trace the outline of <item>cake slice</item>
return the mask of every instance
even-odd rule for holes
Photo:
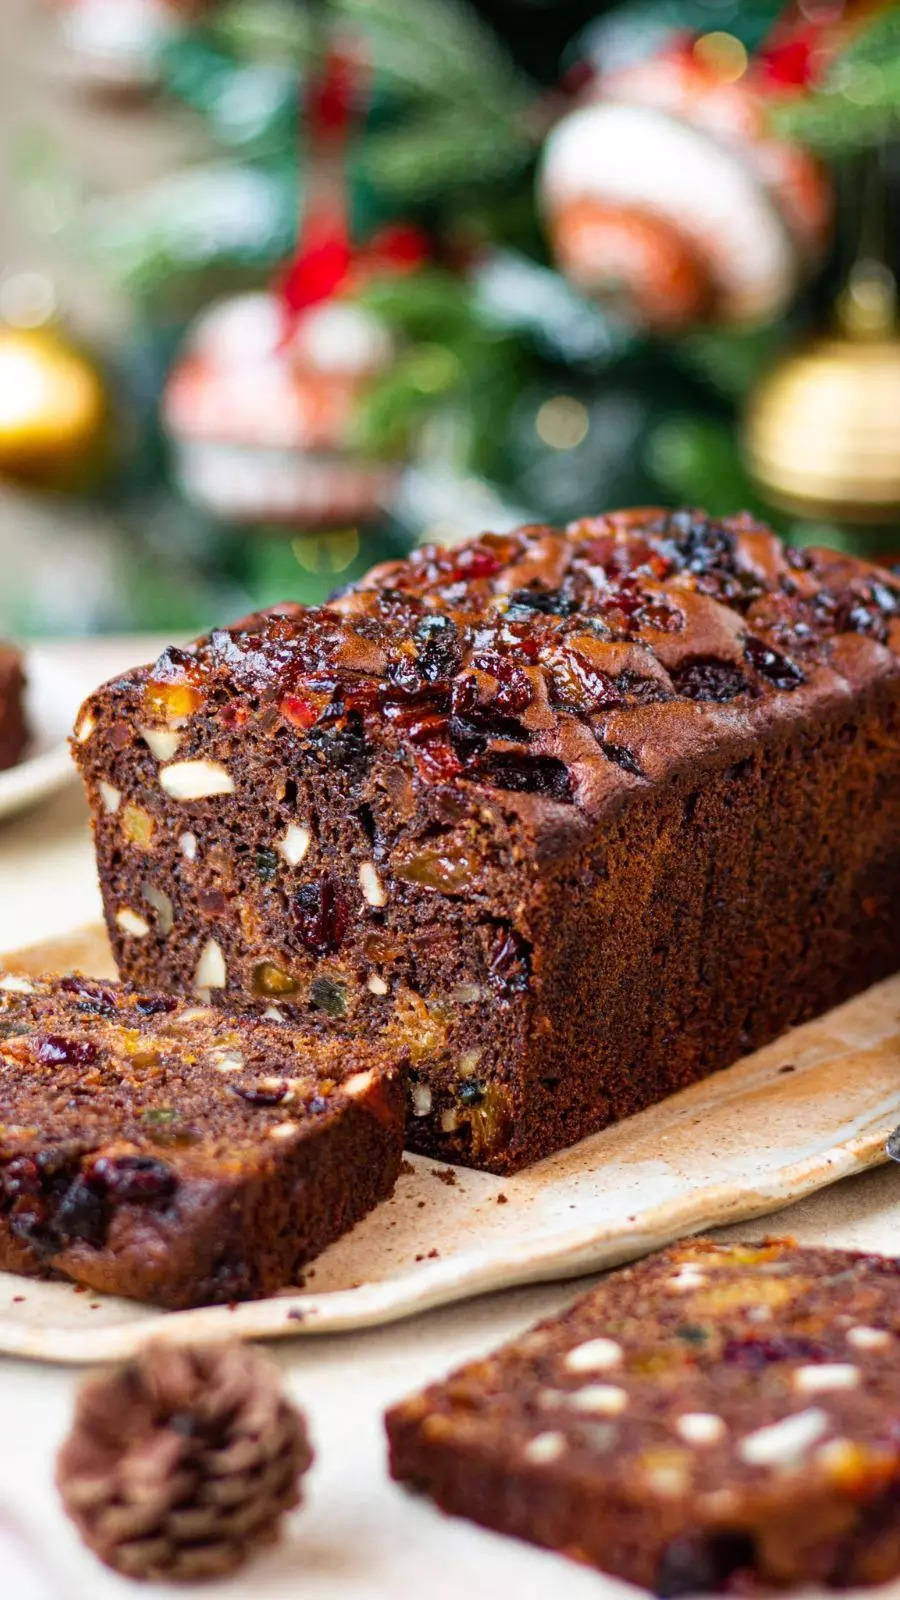
[[[25,680],[21,657],[18,651],[11,646],[0,643],[0,770],[10,768],[20,759],[25,747],[27,734],[23,701]]]
[[[91,805],[107,924],[120,975],[157,988],[268,998],[320,1030],[383,1036],[410,1054],[408,1143],[415,1149],[500,1172],[513,1171],[719,1069],[895,970],[900,960],[900,583],[887,571],[830,551],[791,550],[752,518],[643,510],[585,519],[563,531],[534,526],[445,550],[431,546],[372,574],[324,609],[283,606],[175,650],[97,690],[78,716],[74,746]]]
[[[91,1288],[175,1308],[264,1296],[293,1283],[305,1264],[393,1189],[401,1160],[404,1098],[397,1059],[368,1046],[315,1038],[270,1016],[244,1015],[81,977],[37,979],[0,975],[0,1268],[30,1274],[59,1273]]]
[[[767,1240],[758,1245],[724,1245],[701,1239],[683,1243],[608,1277],[564,1313],[392,1410],[386,1418],[394,1477],[432,1496],[444,1509],[571,1556],[664,1596],[815,1581],[838,1587],[881,1582],[900,1573],[900,1270],[896,1260],[835,1250],[797,1248],[790,1240]]]

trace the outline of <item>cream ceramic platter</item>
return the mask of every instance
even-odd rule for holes
[[[174,1313],[161,1312],[58,1282],[36,1282],[0,1272],[0,1352],[49,1361],[86,1362],[124,1357],[149,1337],[178,1341],[224,1337],[269,1338],[346,1330],[388,1323],[443,1304],[529,1281],[575,1277],[636,1257],[670,1240],[707,1227],[758,1216],[884,1159],[885,1138],[900,1119],[900,974],[687,1091],[511,1178],[498,1178],[418,1157],[408,1158],[393,1197],[311,1265],[303,1285],[262,1301]],[[6,957],[2,963],[24,973],[75,968],[103,977],[113,973],[110,952],[101,928],[92,929]]]

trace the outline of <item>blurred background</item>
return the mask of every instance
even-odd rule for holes
[[[900,549],[900,341],[896,321],[900,100],[900,6],[838,0],[614,0],[331,0],[3,0],[0,131],[0,632],[43,635],[138,630],[189,631],[286,597],[315,602],[369,565],[417,543],[634,503],[697,503],[721,512],[749,506],[801,541],[823,540],[895,560]]]

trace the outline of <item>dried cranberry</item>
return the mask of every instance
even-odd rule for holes
[[[5,1196],[11,1201],[25,1195],[36,1195],[41,1192],[42,1184],[41,1173],[34,1159],[23,1155],[11,1159],[5,1166],[2,1173],[2,1185]]]
[[[685,617],[680,609],[661,600],[653,600],[641,605],[635,614],[635,620],[641,628],[650,628],[662,631],[673,632],[682,630],[685,625]]]
[[[533,699],[533,688],[527,673],[513,661],[495,652],[483,652],[473,657],[473,665],[495,679],[498,687],[490,702],[490,708],[515,716],[525,710]]]
[[[789,658],[781,654],[756,636],[748,635],[744,648],[745,657],[755,671],[772,683],[777,688],[789,691],[794,689],[805,681],[805,675],[797,664]]]
[[[481,545],[475,544],[464,548],[454,555],[453,565],[447,575],[449,582],[461,580],[467,582],[493,577],[501,570],[502,562],[495,553]]]
[[[150,1016],[170,1013],[176,1009],[178,1002],[174,996],[156,996],[140,996],[136,1002],[136,1009],[142,1016]]]
[[[255,1107],[273,1107],[281,1103],[287,1092],[287,1083],[282,1083],[273,1087],[231,1085],[232,1092],[247,1103]]]
[[[73,976],[60,979],[60,989],[75,998],[78,1010],[86,1014],[111,1015],[115,1013],[117,1004],[117,993],[109,987]]]
[[[68,1038],[60,1035],[43,1035],[34,1040],[37,1059],[45,1065],[62,1064],[82,1066],[88,1066],[97,1062],[100,1053],[97,1045],[91,1041]]]
[[[813,1363],[828,1360],[828,1353],[820,1343],[803,1336],[779,1335],[766,1338],[743,1338],[733,1337],[727,1340],[723,1346],[721,1358],[724,1363],[752,1371],[759,1371],[773,1364],[794,1360]]]
[[[500,934],[489,962],[489,972],[492,979],[506,992],[523,992],[529,989],[531,945],[514,929],[503,929]]]
[[[137,1155],[99,1157],[93,1162],[88,1180],[113,1200],[126,1203],[143,1203],[167,1198],[174,1192],[176,1185],[175,1175],[167,1165],[153,1157]]]
[[[699,1530],[678,1535],[667,1544],[662,1553],[653,1591],[664,1600],[673,1600],[680,1595],[708,1593],[721,1589],[736,1572],[753,1568],[756,1559],[754,1541],[748,1533],[723,1531],[704,1532]]]
[[[425,745],[415,753],[416,768],[424,779],[431,781],[449,782],[463,773],[464,767],[452,745],[446,740],[439,740]]]
[[[322,955],[335,952],[341,945],[346,931],[349,915],[347,902],[334,879],[326,876],[314,883],[305,885],[293,896],[293,908],[298,934],[305,947],[317,954]]]
[[[672,681],[679,694],[692,700],[723,703],[733,700],[747,691],[748,685],[746,677],[738,665],[732,662],[713,657],[697,657],[682,664],[671,672]]]

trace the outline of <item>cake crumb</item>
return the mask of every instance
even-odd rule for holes
[[[448,1186],[453,1187],[457,1185],[457,1178],[455,1170],[452,1167],[440,1168],[435,1167],[430,1169],[432,1175]]]
[[[508,1203],[508,1197],[502,1192],[496,1196],[496,1205],[504,1205]]]
[[[405,1159],[401,1163],[399,1171],[399,1176],[407,1176],[415,1174],[415,1169],[411,1162]]]

